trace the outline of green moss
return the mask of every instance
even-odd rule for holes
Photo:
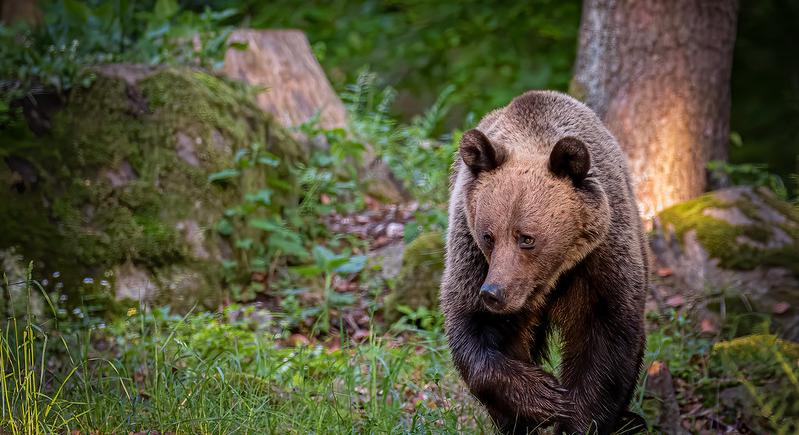
[[[754,433],[774,433],[781,432],[776,428],[787,428],[786,434],[793,432],[790,428],[799,416],[799,407],[795,406],[799,397],[799,387],[796,383],[797,369],[796,362],[799,358],[799,344],[778,338],[769,334],[754,334],[714,344],[706,369],[709,376],[726,381],[719,383],[712,383],[699,387],[706,406],[717,406],[720,402],[733,411],[725,411],[732,417],[742,418],[742,412]],[[751,417],[746,417],[746,413],[752,413]],[[766,417],[769,419],[756,418],[752,417]]]
[[[437,306],[440,283],[444,267],[444,236],[439,232],[428,232],[420,235],[407,246],[403,254],[402,265],[395,287],[385,300],[386,317],[390,322],[398,319],[400,315],[397,307],[404,306],[415,309],[423,306],[433,308]]]
[[[722,258],[732,245],[736,244],[735,239],[743,233],[742,229],[721,220],[708,216],[703,213],[707,208],[731,208],[732,204],[720,201],[711,194],[707,194],[673,206],[662,211],[658,216],[664,226],[673,228],[678,240],[682,241],[686,233],[691,230],[695,230],[698,241],[713,257]]]
[[[760,265],[787,268],[799,276],[799,237],[789,232],[794,240],[794,245],[770,249],[763,249],[747,244],[739,243],[738,238],[742,236],[750,240],[764,244],[768,243],[772,235],[771,224],[762,223],[755,206],[745,193],[737,202],[725,202],[710,193],[676,205],[662,211],[658,216],[665,228],[673,228],[677,238],[682,243],[687,232],[692,230],[696,232],[697,241],[702,245],[711,257],[718,259],[721,267],[731,269],[750,270]],[[747,225],[733,225],[726,221],[706,215],[704,211],[709,208],[726,209],[734,207],[738,209],[756,224]],[[766,203],[782,213],[786,211],[779,200],[772,198]]]
[[[784,356],[790,360],[799,359],[799,343],[792,342],[780,339],[773,335],[767,334],[755,334],[750,336],[741,337],[728,341],[724,341],[714,344],[713,348],[713,352],[724,352],[736,359],[747,359],[748,357],[762,353],[780,352]]]
[[[799,360],[799,344],[778,338],[770,334],[754,334],[724,341],[713,344],[711,362],[718,367],[733,364],[740,370],[744,371],[750,379],[759,379],[772,380],[784,374],[780,365],[780,360],[789,362]]]
[[[799,224],[799,206],[791,204],[776,197],[773,193],[761,188],[757,192],[760,198],[768,205],[781,213],[787,218],[795,223]]]
[[[240,196],[235,186],[223,189],[207,182],[208,174],[234,166],[233,155],[239,149],[258,142],[281,158],[278,175],[288,178],[288,167],[304,158],[303,149],[265,113],[258,108],[251,89],[196,70],[182,69],[153,70],[133,84],[120,78],[100,73],[90,88],[75,88],[65,107],[53,117],[51,133],[43,137],[24,137],[9,147],[15,155],[22,156],[37,170],[39,179],[23,192],[5,188],[0,193],[0,212],[6,219],[0,239],[0,248],[15,246],[25,258],[39,261],[45,272],[61,271],[66,289],[75,288],[82,277],[98,275],[128,260],[157,274],[157,268],[183,264],[197,267],[209,276],[217,274],[210,265],[191,265],[190,250],[175,224],[185,219],[195,219],[202,228],[209,228],[221,217],[223,210]],[[0,180],[10,185],[17,176],[0,164]],[[195,158],[182,157],[178,151],[181,147]]]
[[[799,205],[786,202],[779,199],[771,192],[761,188],[758,192],[759,197],[768,205],[779,212],[789,220],[780,226],[787,234],[795,240],[799,240]],[[794,255],[794,260],[797,260]]]

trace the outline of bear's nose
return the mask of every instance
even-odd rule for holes
[[[500,286],[496,284],[483,284],[480,289],[480,297],[484,303],[493,308],[500,308],[504,303],[504,296],[502,290]]]

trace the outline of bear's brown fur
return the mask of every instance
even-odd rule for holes
[[[441,291],[441,304],[453,361],[473,394],[478,398],[503,432],[524,432],[556,422],[566,432],[610,432],[620,425],[640,373],[645,340],[643,316],[648,267],[644,236],[630,180],[627,161],[616,140],[591,110],[569,96],[550,91],[532,91],[515,98],[509,105],[486,115],[475,129],[464,133],[454,167],[450,198],[446,264]],[[560,380],[539,368],[547,350],[546,340],[553,326],[559,329],[563,342]]]

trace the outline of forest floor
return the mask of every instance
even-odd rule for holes
[[[385,286],[375,272],[334,280],[334,292],[353,295],[347,304],[329,309],[327,324],[320,324],[320,315],[308,315],[306,310],[319,304],[319,297],[300,292],[287,292],[247,304],[231,304],[215,312],[171,313],[168,308],[129,309],[127,315],[110,323],[88,318],[81,324],[45,328],[11,322],[5,330],[2,351],[30,364],[3,369],[4,409],[16,409],[16,418],[3,420],[3,433],[277,433],[419,433],[492,432],[490,420],[462,384],[450,362],[440,314],[433,310],[418,310],[390,326],[384,322],[380,308]],[[645,416],[652,432],[732,433],[762,433],[764,415],[756,409],[740,407],[747,392],[734,373],[720,367],[713,354],[713,343],[722,340],[722,328],[711,320],[691,317],[691,305],[671,280],[671,270],[658,268],[647,303],[648,342],[642,378],[630,409]],[[374,207],[358,215],[336,217],[330,224],[337,231],[358,234],[374,248],[398,241],[396,234],[386,235],[386,227],[404,220],[410,207]],[[556,346],[548,369],[557,372],[558,357]],[[794,421],[771,421],[790,428]],[[40,359],[42,370],[30,372]]]

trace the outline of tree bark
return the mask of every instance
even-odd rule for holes
[[[642,215],[649,220],[659,211],[673,204],[700,195],[709,186],[706,166],[709,161],[726,159],[729,139],[730,80],[738,4],[736,0],[584,0],[577,60],[570,92],[594,110],[617,138],[628,156]]]

